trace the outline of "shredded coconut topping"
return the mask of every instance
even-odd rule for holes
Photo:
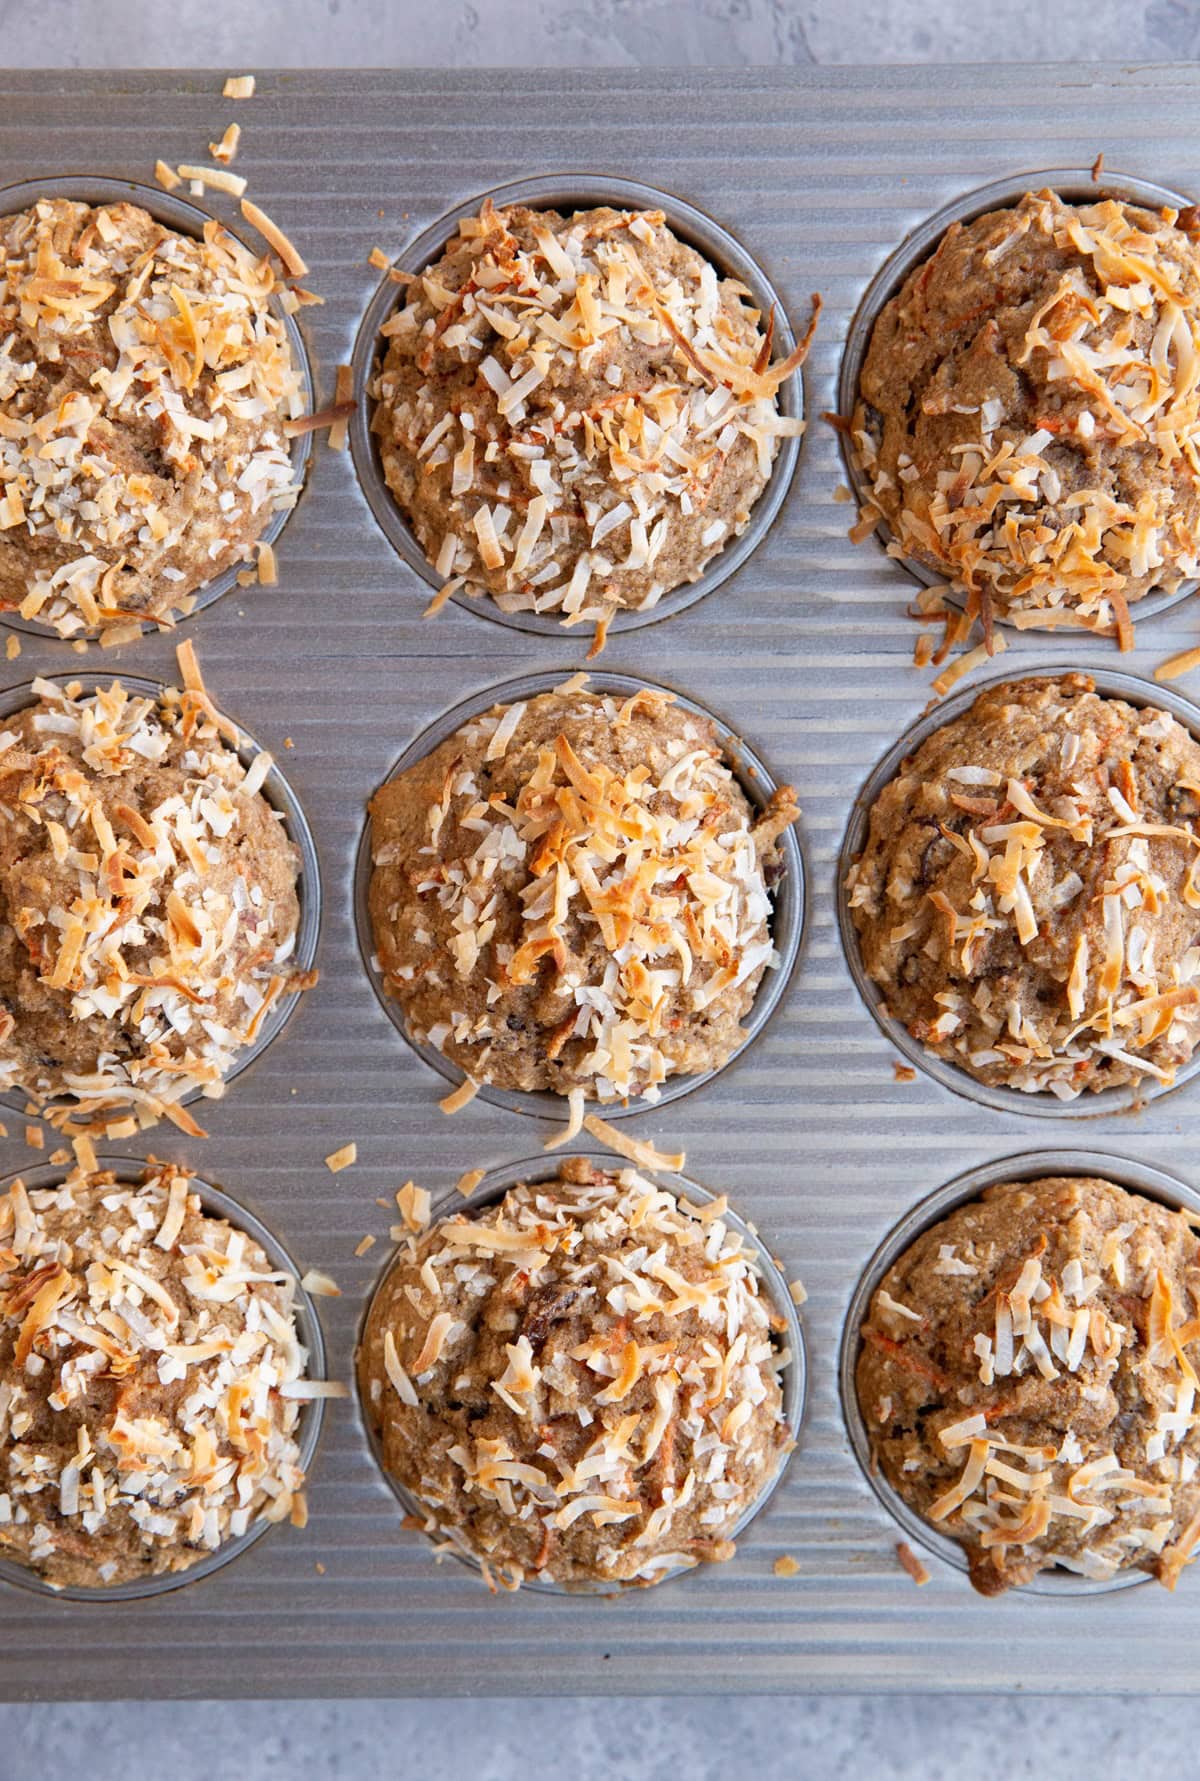
[[[0,227],[0,606],[53,626],[62,636],[104,635],[142,617],[168,624],[190,608],[196,589],[249,552],[275,510],[291,505],[298,492],[282,422],[304,410],[303,385],[282,322],[268,304],[278,282],[268,259],[257,260],[215,221],[206,223],[202,240],[171,232],[127,203],[95,209],[65,200],[43,200]]]
[[[439,575],[475,594],[489,590],[503,610],[561,611],[566,622],[605,621],[616,606],[648,608],[680,581],[696,579],[706,562],[745,526],[782,437],[800,434],[803,424],[778,413],[778,387],[803,361],[812,333],[784,360],[770,364],[774,322],[745,305],[746,291],[669,234],[663,213],[496,211],[488,201],[478,217],[464,219],[442,258],[410,283],[404,304],[384,327],[385,352],[371,387],[385,475]]]
[[[164,1165],[148,1168],[139,1186],[76,1169],[59,1187],[29,1191],[18,1181],[0,1199],[0,1551],[33,1567],[53,1583],[110,1584],[185,1568],[263,1519],[304,1519],[296,1401],[307,1362],[292,1313],[294,1280],[273,1268],[257,1242],[203,1209],[186,1171]]]
[[[1069,624],[1117,634],[1124,649],[1133,643],[1128,606],[1158,585],[1170,590],[1200,572],[1200,268],[1196,243],[1171,209],[1153,213],[1109,198],[1077,207],[1044,190],[1024,197],[1015,208],[951,230],[936,253],[893,300],[864,373],[863,397],[883,403],[897,331],[929,335],[929,345],[906,343],[914,371],[914,419],[878,413],[861,397],[850,434],[858,463],[873,492],[867,522],[885,516],[898,548],[952,577],[990,637],[992,610],[1010,614],[1018,625]]]
[[[670,1072],[689,1060],[679,1047],[723,1016],[736,1026],[773,954],[765,870],[779,833],[798,815],[789,787],[780,791],[756,823],[715,741],[701,724],[680,713],[662,725],[670,697],[646,690],[627,700],[579,691],[492,710],[469,724],[412,774],[434,798],[412,822],[409,776],[392,781],[374,799],[372,917],[388,990],[404,1002],[418,1038],[437,1045],[477,1079],[487,1080],[515,1033],[537,1027],[545,1037],[545,1087],[581,1087],[600,1100],[656,1093]],[[594,725],[616,736],[638,716],[656,724],[655,756],[607,754],[584,740]],[[463,759],[483,753],[478,770]]]
[[[987,690],[969,711],[927,740],[875,802],[867,847],[848,875],[849,904],[864,941],[864,963],[914,1037],[983,1079],[1064,1098],[1140,1079],[1167,1086],[1200,1034],[1200,747],[1172,716],[1100,696],[1082,675],[1056,681],[1018,681]]]
[[[259,789],[271,758],[259,754],[247,769],[228,742],[239,734],[215,712],[201,682],[161,700],[132,694],[118,681],[93,693],[39,679],[32,685],[37,702],[12,718],[0,759],[0,850],[7,862],[0,897],[8,927],[0,946],[6,1005],[0,1005],[0,1085],[65,1100],[51,1116],[67,1130],[110,1127],[115,1114],[131,1108],[140,1125],[167,1116],[194,1134],[200,1131],[180,1103],[196,1089],[216,1096],[239,1050],[253,1041],[276,998],[306,985],[291,963],[297,924],[295,852]],[[195,680],[194,657],[181,655],[187,678]]]
[[[730,1532],[790,1448],[777,1373],[791,1358],[778,1344],[779,1320],[761,1295],[756,1259],[720,1216],[702,1217],[631,1169],[605,1175],[578,1161],[564,1165],[559,1181],[518,1186],[482,1215],[452,1216],[406,1241],[370,1312],[359,1375],[367,1417],[382,1433],[384,1462],[425,1505],[428,1532],[481,1560],[507,1589],[530,1577],[653,1583],[672,1570],[731,1555]]]

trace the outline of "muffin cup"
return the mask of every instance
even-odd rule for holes
[[[163,1595],[213,1574],[246,1551],[275,1525],[259,1517],[242,1535],[201,1556],[186,1569],[115,1585],[54,1587],[32,1568],[14,1560],[0,1558],[0,1581],[53,1600],[97,1604],[135,1601]],[[300,1345],[307,1351],[306,1377],[325,1378],[326,1360],[323,1334],[315,1306],[300,1282],[302,1273],[279,1239],[254,1215],[226,1193],[197,1178],[190,1183],[205,1211],[224,1219],[259,1243],[275,1270],[288,1273],[294,1282],[293,1313]],[[324,1412],[323,1398],[302,1401],[296,1435],[301,1468],[308,1473],[317,1448]],[[70,1171],[46,1163],[35,1168],[16,1170],[0,1181],[0,1194],[19,1179],[31,1190],[58,1187]],[[144,1160],[129,1158],[101,1158],[99,1167],[113,1172],[120,1183],[139,1183],[147,1166]]]
[[[862,369],[879,313],[899,290],[910,273],[933,253],[949,226],[956,222],[967,223],[991,211],[1015,206],[1025,194],[1049,187],[1070,203],[1091,203],[1110,197],[1154,209],[1168,206],[1179,211],[1195,200],[1159,184],[1106,169],[1097,183],[1090,169],[1051,168],[1013,174],[962,194],[913,230],[880,268],[867,287],[851,323],[841,361],[838,385],[838,413],[849,420],[856,406]],[[871,479],[856,462],[850,437],[839,428],[839,444],[849,482],[859,507],[873,505]],[[1149,619],[1191,594],[1200,583],[1191,579],[1172,592],[1153,592],[1130,606],[1134,620]],[[928,586],[946,584],[951,578],[908,555],[894,557],[918,583]],[[875,535],[886,546],[893,541],[886,519],[880,519]],[[1011,618],[997,611],[995,624],[1013,628]],[[948,597],[961,604],[961,596],[952,589]],[[1024,628],[1036,631],[1055,628],[1043,625]]]
[[[787,313],[767,276],[736,239],[718,223],[682,199],[638,181],[597,174],[565,173],[520,179],[498,185],[459,204],[413,240],[393,262],[398,270],[419,274],[439,258],[464,218],[476,215],[487,198],[499,209],[513,204],[570,212],[608,204],[617,209],[660,209],[674,234],[710,261],[722,276],[735,278],[745,285],[764,318],[775,312],[775,357],[784,358],[796,344]],[[356,404],[350,423],[351,454],[360,485],[376,521],[404,563],[435,593],[444,584],[417,540],[385,480],[377,443],[370,426],[374,403],[368,393],[381,348],[380,330],[398,306],[400,289],[386,275],[363,315],[351,357]],[[745,530],[712,559],[698,579],[670,590],[653,606],[642,610],[618,608],[611,621],[609,635],[632,630],[687,609],[723,584],[748,560],[775,520],[786,497],[799,456],[800,438],[781,438],[769,481],[755,503]],[[455,604],[511,628],[547,636],[563,635],[562,614],[503,611],[488,592],[471,596],[464,587],[451,596]],[[787,418],[802,418],[806,410],[802,375],[794,372],[779,388],[779,410]]]
[[[911,1064],[946,1088],[994,1111],[1061,1119],[1080,1119],[1133,1111],[1148,1101],[1176,1092],[1200,1073],[1200,1046],[1178,1070],[1171,1086],[1159,1084],[1149,1074],[1126,1086],[1094,1092],[1085,1090],[1072,1100],[1060,1100],[1049,1091],[1027,1092],[981,1083],[964,1068],[931,1052],[884,1008],[885,994],[865,972],[846,887],[846,876],[865,848],[872,807],[906,760],[931,735],[964,714],[982,692],[999,684],[1085,672],[1098,694],[1117,697],[1136,707],[1157,707],[1173,715],[1200,743],[1200,709],[1170,688],[1118,670],[1081,669],[1078,664],[1049,664],[1012,672],[999,672],[966,686],[922,716],[880,760],[855,798],[838,858],[835,894],[841,943],[854,984],[879,1027]]]
[[[123,202],[135,203],[174,232],[200,238],[206,222],[217,220],[225,231],[239,240],[238,232],[222,219],[173,193],[129,180],[89,175],[32,179],[0,188],[0,218],[28,209],[41,197],[74,200],[95,206]],[[166,614],[178,624],[204,610],[236,585],[237,575],[248,568],[247,561],[233,564],[186,597],[193,602],[185,616],[169,607]],[[272,312],[282,324],[303,386],[308,410],[314,407],[313,379],[305,342],[294,319],[272,297],[268,302]],[[18,613],[0,612],[0,622],[12,629],[59,642],[69,642],[95,635],[83,630],[65,639],[53,626],[42,621],[24,619]],[[312,447],[312,434],[302,433],[289,441],[294,481],[302,486]],[[293,510],[289,507],[273,511],[257,540],[273,546],[279,539]],[[140,624],[142,635],[157,634],[161,625],[148,619]]]
[[[747,1037],[717,1070],[666,1077],[656,1101],[639,1095],[626,1101],[588,1101],[586,1110],[612,1120],[662,1108],[710,1082],[743,1056],[760,1034],[783,999],[801,947],[806,908],[803,860],[794,824],[778,840],[784,869],[773,891],[770,935],[780,964],[765,971],[751,1009],[742,1024]],[[627,697],[645,689],[671,692],[675,705],[713,724],[726,761],[755,812],[764,809],[777,784],[762,761],[729,726],[702,705],[657,683],[621,674],[589,671],[587,690]],[[354,897],[356,929],[361,960],[384,1013],[408,1044],[449,1083],[458,1086],[465,1073],[434,1046],[418,1040],[408,1031],[399,1001],[386,992],[376,956],[368,903],[371,877],[371,820],[368,814],[360,839],[355,864]],[[570,671],[532,673],[486,688],[440,715],[405,750],[381,783],[388,783],[428,755],[462,725],[499,703],[513,703],[557,690],[571,674]],[[479,1083],[478,1100],[503,1109],[561,1123],[567,1112],[567,1097],[548,1091],[517,1091]]]
[[[740,1236],[758,1265],[764,1295],[784,1323],[780,1377],[784,1418],[793,1443],[798,1442],[806,1407],[807,1365],[802,1324],[783,1273],[753,1226],[729,1208],[721,1219]],[[507,1190],[521,1183],[537,1184],[554,1182],[559,1163],[578,1157],[608,1174],[633,1166],[612,1153],[571,1149],[549,1156],[545,1153],[491,1170],[467,1200],[454,1190],[440,1197],[431,1209],[431,1224],[448,1217],[476,1215],[501,1200]],[[366,1443],[382,1478],[407,1514],[425,1521],[430,1509],[385,1467],[380,1440],[364,1407],[355,1367],[355,1393]],[[562,1596],[617,1596],[643,1585],[597,1581],[570,1585],[535,1577],[521,1584],[520,1590]],[[655,1184],[694,1204],[711,1204],[719,1195],[686,1177],[657,1171],[644,1171]],[[794,1449],[782,1455],[771,1477],[726,1537],[736,1541],[765,1506],[777,1488]],[[357,1334],[356,1357],[361,1345],[372,1306],[399,1258],[395,1252],[385,1263],[370,1294]],[[468,1547],[425,1536],[479,1575],[483,1571],[479,1560]],[[662,1581],[688,1574],[693,1567],[677,1567],[665,1572]]]
[[[1200,1215],[1200,1194],[1177,1179],[1149,1164],[1099,1151],[1064,1149],[1020,1153],[970,1170],[933,1192],[903,1217],[871,1257],[850,1301],[844,1325],[838,1365],[843,1413],[854,1454],[872,1491],[905,1534],[964,1574],[968,1571],[966,1552],[960,1541],[939,1531],[900,1496],[872,1461],[869,1438],[857,1395],[855,1374],[861,1347],[860,1330],[868,1315],[871,1299],[891,1265],[926,1231],[958,1207],[976,1199],[992,1184],[1035,1180],[1052,1176],[1099,1177],[1172,1208]],[[1107,1580],[1091,1579],[1058,1565],[1013,1588],[1024,1594],[1051,1596],[1095,1596],[1154,1581],[1148,1573],[1129,1569]]]
[[[282,815],[284,831],[297,849],[299,917],[291,963],[300,971],[310,971],[316,960],[321,925],[322,893],[316,844],[300,802],[276,763],[269,769],[261,791],[271,806]],[[264,1018],[254,1042],[240,1051],[222,1082],[226,1088],[267,1049],[289,1021],[300,997],[294,993],[278,997]],[[129,691],[158,699],[164,690],[162,683],[114,671],[39,676],[55,686],[79,685],[86,694],[118,680]],[[37,700],[31,682],[0,693],[0,724]],[[0,1092],[0,1106],[24,1114],[36,1098],[18,1085]],[[239,759],[247,766],[264,750],[239,724]],[[69,1097],[56,1096],[40,1103],[41,1115],[75,1105]],[[221,1099],[196,1088],[180,1099],[181,1106]]]

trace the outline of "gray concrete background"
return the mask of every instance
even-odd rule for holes
[[[1196,1759],[1183,1756],[1200,1735],[1200,1700],[1048,1702],[1034,1698],[726,1700],[691,1701],[427,1702],[208,1706],[164,1705],[0,1707],[0,1781],[80,1774],[92,1781],[137,1781],[151,1773],[179,1781],[274,1781],[299,1777],[360,1781],[408,1776],[505,1781],[526,1770],[608,1781],[738,1781],[747,1776],[843,1781],[886,1775],[904,1781],[971,1781],[978,1776],[1051,1776],[1086,1768],[1092,1781],[1160,1771],[1193,1772]],[[43,67],[53,47],[57,66],[210,67],[240,71],[262,66],[512,65],[514,44],[532,66],[702,65],[1065,59],[1076,46],[1134,61],[1172,61],[1200,56],[1200,7],[1183,0],[1010,0],[1005,6],[979,7],[948,0],[848,0],[794,5],[782,0],[320,0],[191,0],[166,8],[157,0],[119,0],[117,7],[80,5],[78,0],[0,0],[0,53],[11,68]]]

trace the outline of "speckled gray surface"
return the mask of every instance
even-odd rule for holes
[[[1200,1700],[1156,1701],[1148,1716],[1126,1701],[1041,1702],[1035,1698],[886,1699],[726,1700],[716,1696],[688,1702],[638,1701],[324,1703],[237,1707],[235,1726],[207,1706],[0,1706],[0,1781],[82,1772],[95,1781],[154,1772],[181,1781],[266,1781],[297,1776],[364,1781],[408,1775],[502,1781],[530,1767],[638,1781],[685,1774],[692,1781],[758,1775],[841,1781],[866,1775],[960,1781],[1001,1771],[1012,1778],[1061,1772],[1085,1759],[1095,1781],[1175,1764],[1200,1733]],[[169,66],[511,64],[515,45],[529,65],[699,65],[998,60],[1062,57],[1074,43],[1109,48],[1126,62],[1176,60],[1200,55],[1200,10],[1188,0],[1064,0],[1052,10],[1033,0],[982,10],[949,0],[848,0],[795,6],[780,0],[476,0],[267,0],[194,0],[170,9],[153,0],[119,0],[117,7],[80,7],[75,0],[46,0],[37,8],[0,0],[0,39],[9,68],[45,66],[52,45],[59,66]],[[913,1637],[920,1637],[919,1608],[914,1604]]]

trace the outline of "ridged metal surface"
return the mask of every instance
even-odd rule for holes
[[[809,906],[805,948],[783,1009],[741,1062],[676,1107],[635,1119],[632,1129],[686,1147],[688,1174],[733,1196],[792,1274],[807,1282],[808,1410],[799,1453],[733,1562],[615,1602],[489,1597],[460,1565],[435,1566],[374,1470],[352,1405],[331,1405],[312,1478],[310,1527],[274,1533],[214,1578],[136,1608],[75,1607],[4,1589],[0,1695],[71,1696],[976,1689],[1189,1690],[1200,1623],[1200,1575],[1186,1575],[1175,1598],[1148,1586],[1089,1601],[1020,1595],[984,1603],[948,1565],[919,1593],[894,1559],[897,1534],[860,1474],[843,1429],[835,1378],[843,1314],[862,1268],[895,1221],[937,1185],[982,1162],[1064,1139],[1062,1126],[968,1104],[928,1079],[896,1084],[892,1049],[856,996],[834,921],[833,867],[852,798],[871,767],[925,703],[927,678],[911,668],[910,581],[872,545],[851,546],[836,438],[814,417],[833,403],[841,339],[868,281],[905,232],[960,192],[1018,169],[1107,163],[1187,191],[1200,187],[1200,68],[1090,69],[985,68],[770,72],[262,74],[254,101],[230,106],[217,75],[0,75],[0,183],[45,172],[148,177],[154,156],[194,162],[236,115],[251,196],[298,241],[327,305],[303,313],[323,400],[379,279],[366,260],[375,244],[394,254],[441,213],[500,179],[575,168],[639,178],[682,195],[742,239],[802,326],[814,289],[827,305],[805,383],[811,427],[781,519],[737,577],[691,610],[613,640],[603,665],[674,684],[727,719],[801,795]],[[307,491],[278,544],[279,587],[231,593],[187,626],[216,695],[282,762],[316,832],[326,895],[321,981],[271,1050],[212,1108],[208,1143],[148,1135],[252,1207],[300,1260],[333,1271],[345,1297],[321,1303],[332,1368],[348,1378],[353,1333],[384,1248],[355,1261],[358,1240],[390,1222],[374,1202],[411,1175],[440,1195],[466,1167],[497,1166],[534,1148],[532,1122],[477,1103],[449,1122],[434,1107],[441,1085],[401,1041],[376,1003],[357,956],[351,909],[353,862],[364,800],[412,736],[450,704],[524,670],[578,666],[580,642],[523,635],[456,607],[422,623],[427,588],[398,561],[359,494],[350,458],[317,446]],[[1070,1124],[1070,1143],[1135,1157],[1200,1183],[1200,1091],[1195,1083],[1143,1112]],[[1200,640],[1200,607],[1193,599],[1139,628],[1134,672]],[[1013,637],[1008,662],[1116,663],[1109,643]],[[66,645],[26,638],[3,684],[73,665]],[[104,660],[131,673],[168,677],[171,640],[146,639]],[[322,1158],[353,1137],[360,1164],[334,1178]],[[772,1576],[781,1554],[799,1561],[797,1579]],[[0,1174],[28,1154],[9,1140]]]

